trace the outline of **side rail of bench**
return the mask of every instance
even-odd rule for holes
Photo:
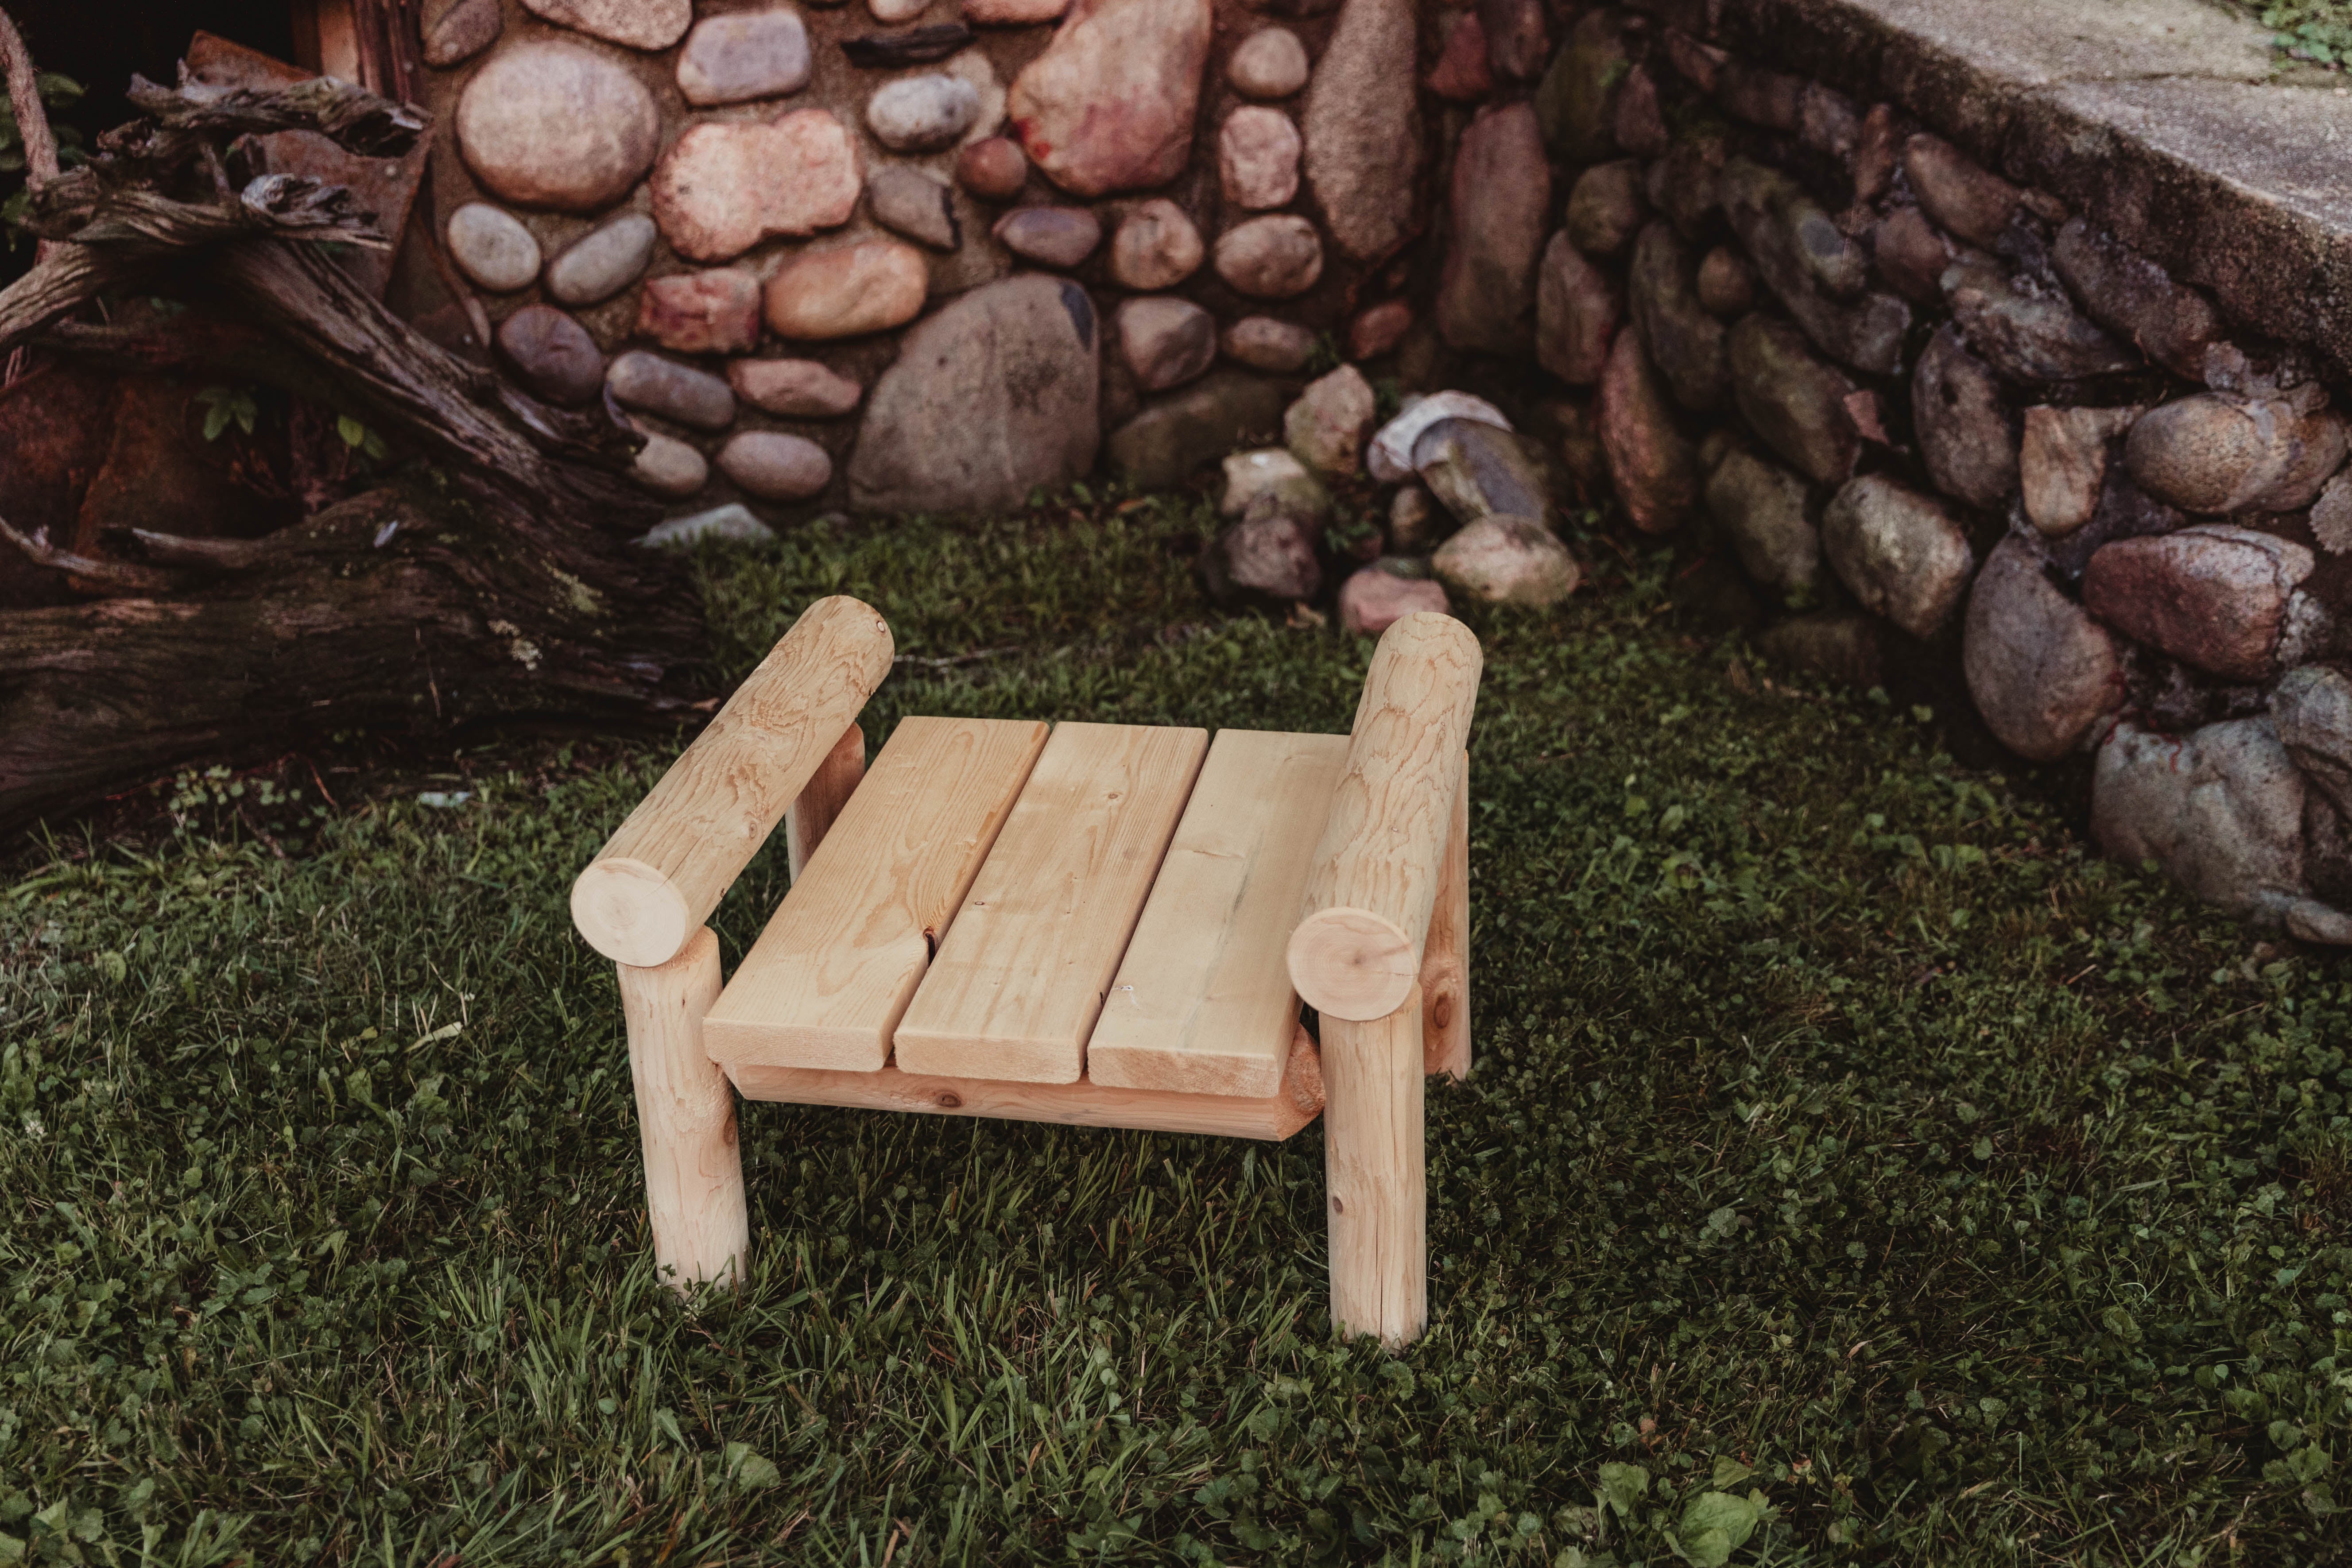
[[[835,595],[812,605],[625,820],[573,885],[570,902],[576,927],[592,946],[616,963],[635,1087],[656,1260],[682,1291],[701,1281],[739,1275],[750,1241],[731,1083],[702,1048],[701,1022],[720,989],[719,950],[704,921],[782,819],[794,875],[863,774],[865,741],[855,719],[892,666],[893,639],[880,615],[856,599]]]
[[[1381,638],[1351,731],[1347,767],[1337,788],[1286,957],[1297,993],[1321,1016],[1332,1319],[1346,1331],[1374,1333],[1391,1346],[1418,1339],[1427,1322],[1423,1069],[1467,1069],[1467,1015],[1460,952],[1466,924],[1466,867],[1460,863],[1466,816],[1465,745],[1484,658],[1475,635],[1452,617],[1423,611],[1397,622]]]

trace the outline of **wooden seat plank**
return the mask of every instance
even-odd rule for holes
[[[896,1065],[908,1073],[1031,1083],[1074,1083],[1083,1076],[1086,1043],[1198,773],[1209,739],[1202,729],[1066,723],[1055,728],[895,1034]]]
[[[1348,736],[1225,730],[1216,734],[1087,1046],[1087,1075],[1097,1084],[1184,1093],[1255,1098],[1276,1093],[1299,1010],[1285,956],[1336,785],[1347,766]]]
[[[1047,741],[1047,725],[1029,721],[912,717],[903,720],[845,804],[705,1021],[705,1049],[715,1061],[872,1072],[887,1064],[893,1031],[921,981],[937,942],[947,931]]]

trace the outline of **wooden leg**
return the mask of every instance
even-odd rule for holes
[[[1424,1006],[1423,1031],[1426,1073],[1448,1073],[1457,1081],[1466,1079],[1472,1061],[1467,947],[1470,928],[1467,835],[1469,786],[1466,752],[1462,780],[1456,792],[1445,853],[1425,942],[1420,979]]]
[[[721,990],[717,938],[703,928],[678,956],[658,968],[617,966],[641,1134],[649,1214],[657,1264],[682,1294],[700,1282],[724,1278],[739,1283],[750,1239],[733,1089],[722,1069],[706,1057],[701,1023]]]
[[[864,775],[866,764],[865,738],[860,726],[854,722],[845,731],[787,811],[785,826],[790,878],[796,884],[805,866]]]
[[[1417,993],[1394,1013],[1378,1021],[1352,1022],[1324,1016],[1320,1061],[1324,1079],[1331,1312],[1343,1333],[1375,1332],[1387,1346],[1400,1346],[1419,1338],[1426,1324],[1423,1008]]]

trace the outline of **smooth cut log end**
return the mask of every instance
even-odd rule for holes
[[[1339,907],[1322,910],[1304,920],[1294,931],[1286,950],[1287,969],[1298,995],[1322,1016],[1365,1023],[1386,1017],[1403,1005],[1418,978],[1422,963],[1412,938],[1392,921],[1362,908]]]
[[[617,963],[637,968],[656,968],[679,956],[701,926],[674,883],[656,868],[632,858],[614,858],[595,860],[575,879],[571,895],[571,910],[576,928],[595,951]]]

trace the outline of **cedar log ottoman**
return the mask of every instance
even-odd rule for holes
[[[856,716],[893,663],[887,625],[855,598],[813,604],[615,833],[572,889],[577,929],[618,968],[656,1259],[680,1289],[738,1273],[750,1244],[734,1098],[1282,1140],[1325,1114],[1331,1315],[1343,1331],[1410,1342],[1426,1325],[1423,1072],[1468,1072],[1466,738],[1483,659],[1475,637],[1452,617],[1423,612],[1395,623],[1380,641],[1349,736],[923,717],[904,718],[869,767]],[[781,818],[785,821],[792,884],[775,915],[723,987],[717,941],[703,922]],[[1301,999],[1318,1015],[1320,1046],[1302,1021]]]

